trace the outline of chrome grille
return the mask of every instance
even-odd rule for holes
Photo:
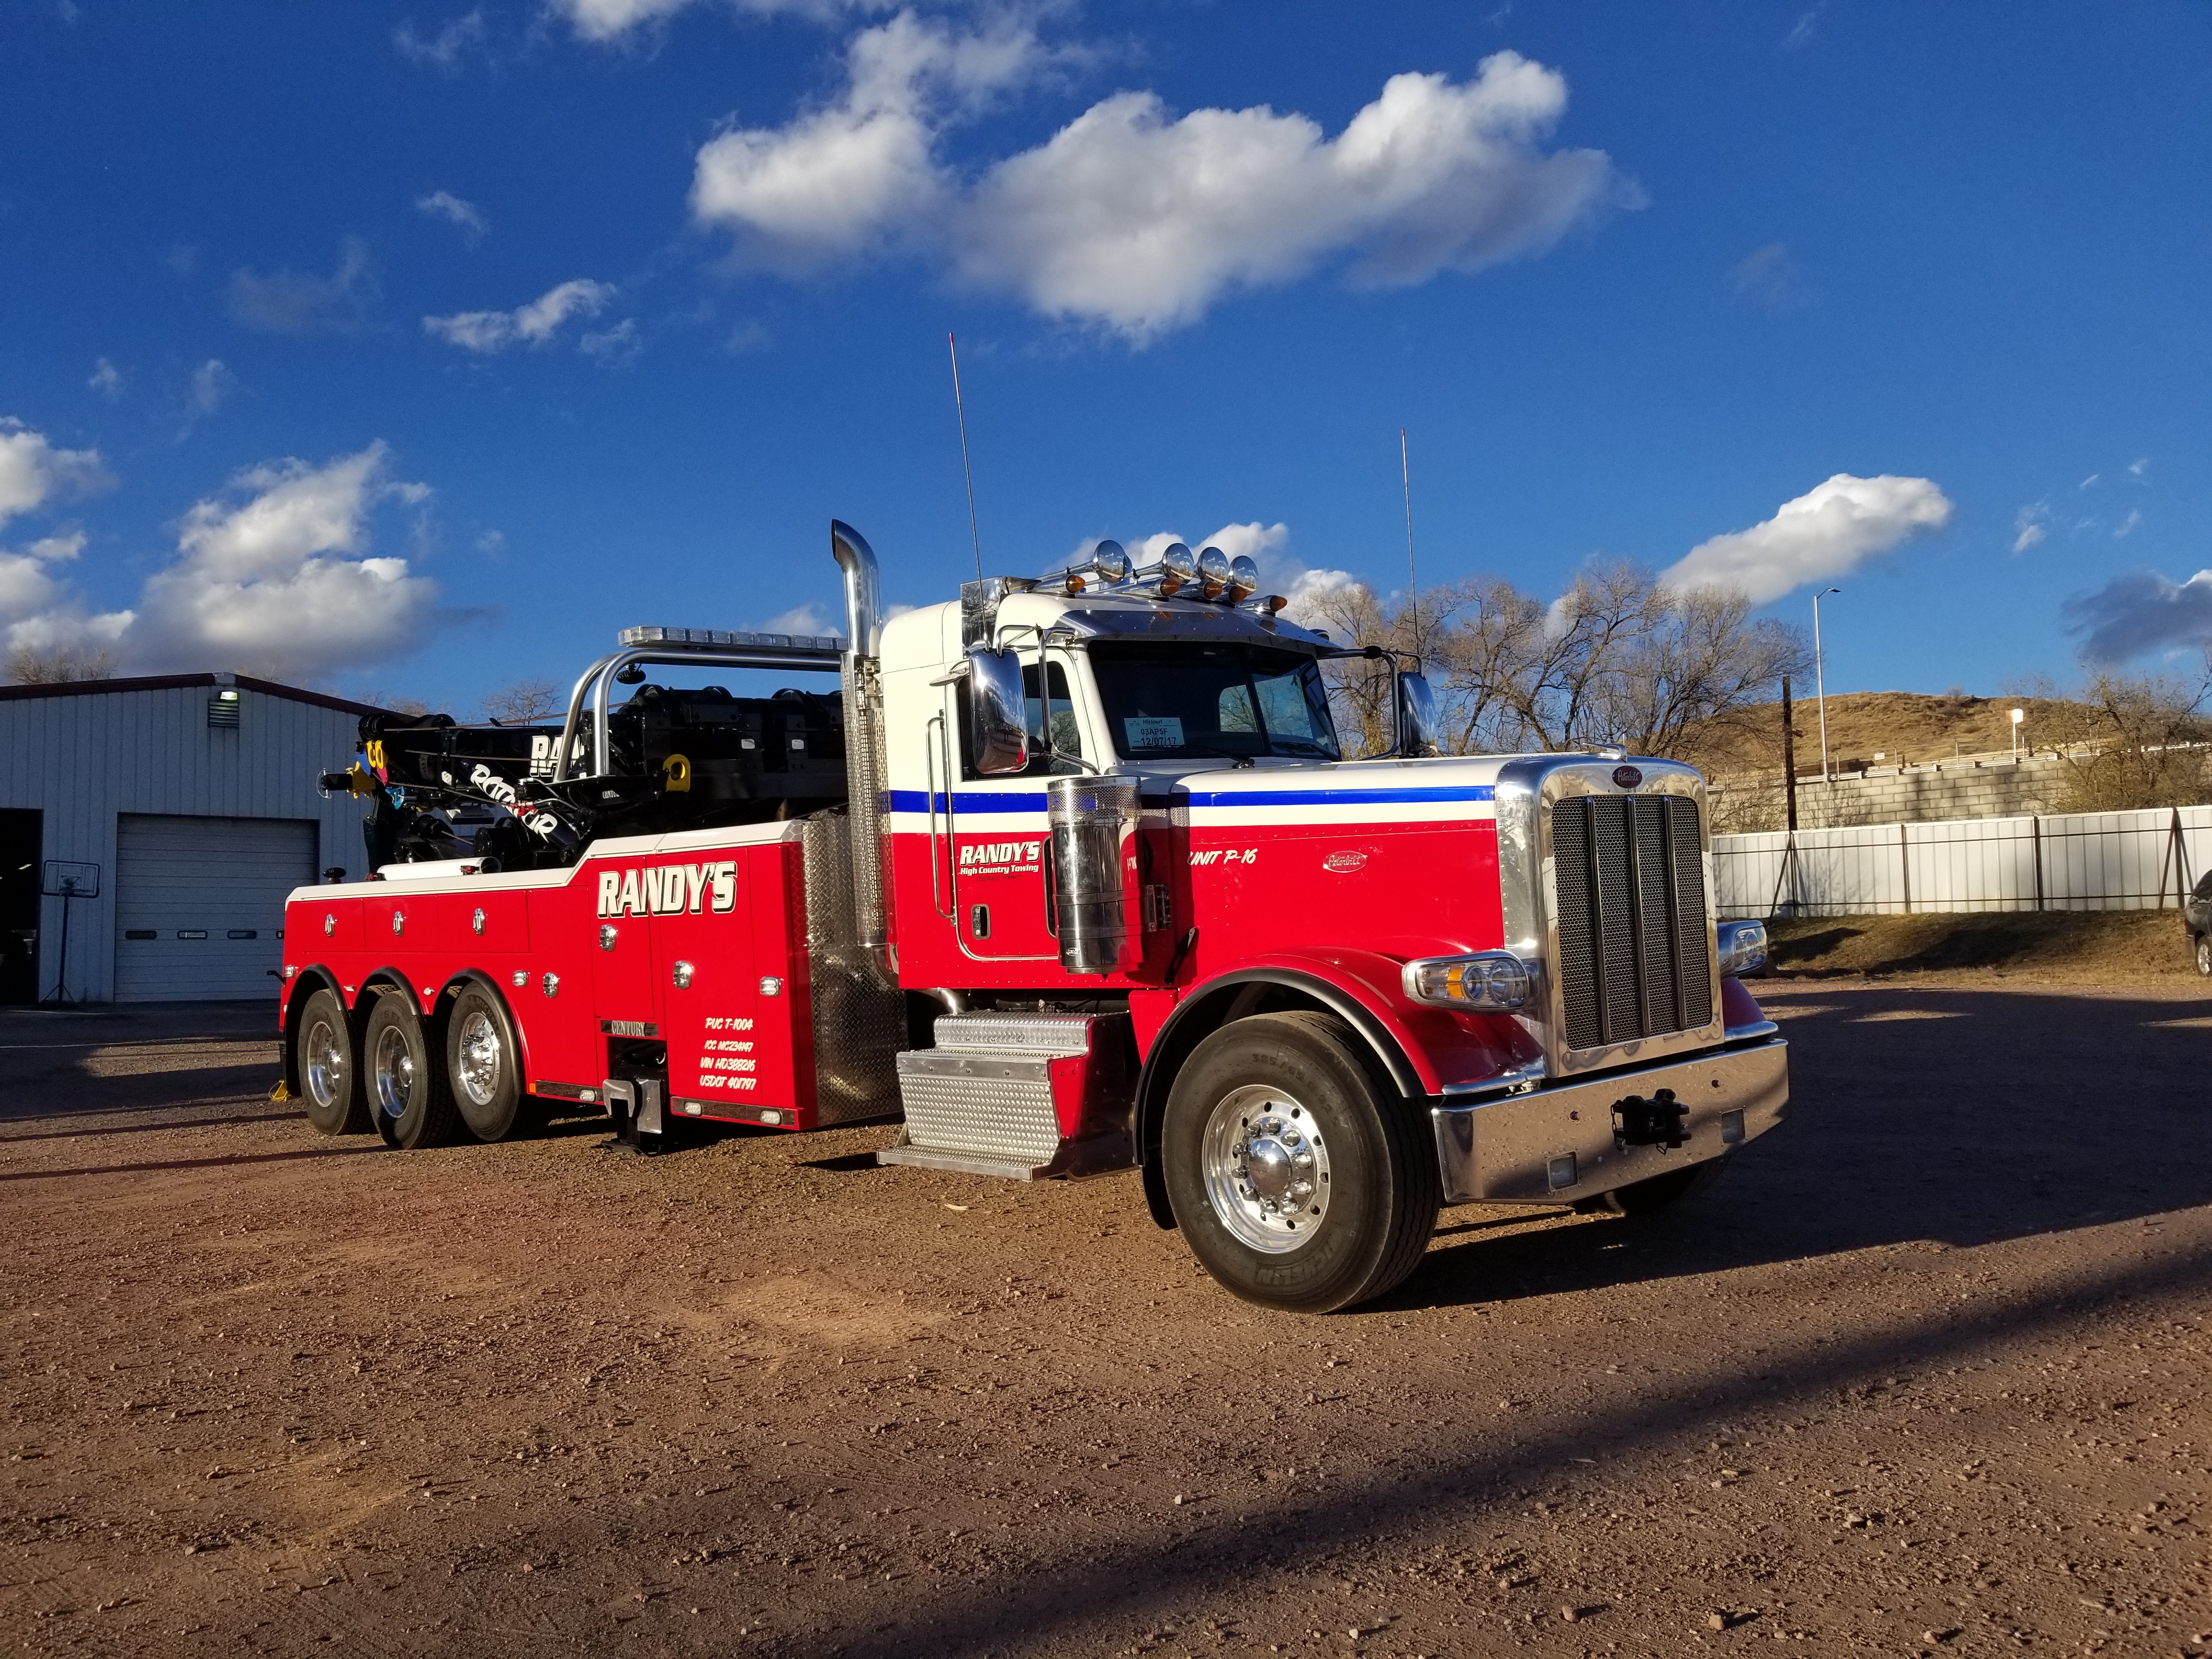
[[[1705,888],[1698,805],[1682,795],[1579,796],[1557,801],[1551,815],[1559,987],[1565,1047],[1588,1049],[1706,1025],[1712,1019],[1711,931]]]

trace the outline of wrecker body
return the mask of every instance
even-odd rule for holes
[[[1321,1311],[1379,1296],[1417,1266],[1441,1204],[1479,1202],[1654,1209],[1693,1189],[1785,1109],[1785,1046],[1740,981],[1764,949],[1758,924],[1714,924],[1703,779],[1686,765],[1613,753],[1450,758],[1434,754],[1427,690],[1407,663],[1291,624],[1245,562],[1176,546],[1144,570],[1109,542],[1082,569],[968,584],[961,599],[881,620],[875,558],[859,532],[834,525],[848,628],[842,640],[639,628],[581,676],[562,721],[525,727],[365,719],[359,763],[323,781],[368,797],[369,877],[298,889],[289,900],[282,994],[287,1083],[320,1130],[380,1132],[395,1146],[516,1133],[547,1110],[603,1111],[643,1151],[685,1118],[793,1131],[897,1119],[884,1163],[1028,1180],[1139,1169],[1145,1202],[1231,1291],[1272,1306]],[[1392,753],[1344,758],[1322,668],[1358,655],[1389,682]],[[643,683],[649,666],[836,676],[836,691],[753,698]]]

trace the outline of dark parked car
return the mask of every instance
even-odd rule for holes
[[[2202,975],[2212,977],[2212,872],[2208,872],[2196,884],[2184,908],[2185,922],[2197,971]]]

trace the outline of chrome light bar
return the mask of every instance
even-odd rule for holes
[[[1135,568],[1124,546],[1108,538],[1097,544],[1089,565],[1072,566],[1036,579],[1030,590],[1055,591],[1072,595],[1091,592],[1146,595],[1251,607],[1267,617],[1280,611],[1286,602],[1278,595],[1254,600],[1259,580],[1257,564],[1249,555],[1231,557],[1218,547],[1207,546],[1195,554],[1182,542],[1170,543],[1154,564]]]
[[[661,650],[726,651],[735,649],[757,649],[840,654],[847,648],[844,638],[836,635],[805,635],[653,626],[625,627],[618,633],[618,644],[626,648],[647,647]]]

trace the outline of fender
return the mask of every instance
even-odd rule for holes
[[[1436,1079],[1425,1073],[1402,1019],[1374,981],[1395,987],[1397,961],[1364,951],[1321,954],[1287,953],[1261,957],[1206,981],[1183,995],[1149,1047],[1137,1086],[1135,1143],[1148,1207],[1156,1224],[1171,1230],[1175,1225],[1156,1153],[1165,1103],[1174,1075],[1200,1041],[1224,1023],[1238,1000],[1261,1001],[1270,987],[1288,994],[1295,1005],[1316,1006],[1338,1015],[1362,1038],[1402,1097],[1421,1099],[1437,1093]]]

